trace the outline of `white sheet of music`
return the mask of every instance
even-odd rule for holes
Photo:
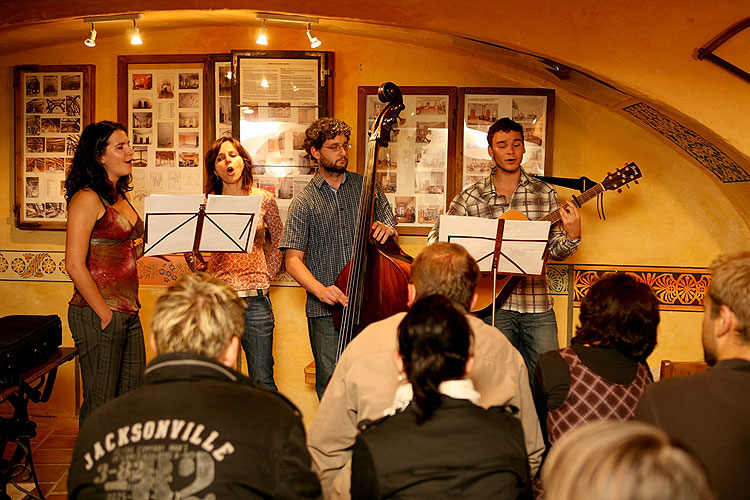
[[[547,221],[526,221],[506,220],[504,224],[500,257],[498,263],[498,273],[507,274],[542,275],[544,263],[544,251],[547,244],[551,223]],[[481,270],[487,272],[491,270],[497,232],[498,219],[490,219],[477,217],[440,215],[440,223],[439,240],[460,244],[476,259]]]
[[[209,195],[206,207],[206,219],[203,225],[203,234],[201,240],[200,250],[209,252],[214,251],[251,251],[258,222],[263,195],[238,196],[218,195]],[[250,215],[253,215],[250,226]]]
[[[196,214],[204,200],[204,194],[193,194],[189,195],[150,195],[144,199],[144,209],[147,225],[146,243],[144,255],[149,256],[184,252],[192,250],[197,222]]]

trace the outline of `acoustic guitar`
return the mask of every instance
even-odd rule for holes
[[[472,312],[477,312],[485,309],[492,305],[493,297],[498,305],[504,304],[514,289],[525,276],[521,275],[500,274],[496,275],[497,282],[494,296],[493,291],[492,272],[484,273],[478,283],[476,290],[478,299]],[[639,168],[635,163],[631,162],[614,172],[609,174],[602,182],[584,192],[579,196],[573,196],[573,200],[579,208],[586,203],[605,191],[615,190],[621,193],[621,188],[641,178],[642,174]],[[528,220],[524,214],[516,210],[510,210],[499,217],[506,220]],[[551,226],[561,220],[560,207],[558,209],[542,217],[539,221],[551,221]]]

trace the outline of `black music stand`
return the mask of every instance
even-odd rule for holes
[[[550,222],[519,220],[490,219],[467,216],[457,216],[441,215],[439,241],[445,241],[462,245],[474,257],[483,273],[494,275],[497,279],[492,280],[492,294],[490,298],[492,309],[492,326],[494,326],[496,306],[496,302],[504,303],[514,288],[523,277],[532,276],[539,276],[543,274],[548,250]],[[500,274],[512,278],[507,281],[508,285],[499,293],[496,288]]]
[[[145,206],[145,255],[154,256],[175,253],[222,252],[247,252],[251,246],[256,231],[262,196],[231,196],[209,195],[207,201],[203,203],[203,195],[187,195],[169,196],[157,195],[147,198]]]

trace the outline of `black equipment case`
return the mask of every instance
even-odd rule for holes
[[[52,353],[56,351],[62,342],[62,325],[60,317],[56,315],[11,315],[0,318],[0,385],[17,384],[23,372],[46,361]]]

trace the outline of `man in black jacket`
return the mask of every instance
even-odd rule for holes
[[[319,481],[311,470],[300,413],[285,397],[262,388],[232,369],[237,356],[240,335],[243,330],[244,303],[227,284],[209,275],[200,273],[184,276],[157,300],[152,323],[152,348],[159,354],[146,368],[143,386],[99,408],[87,419],[78,436],[69,473],[68,490],[71,499],[243,499],[304,499],[321,497]]]
[[[635,414],[636,419],[655,424],[692,449],[707,467],[719,500],[747,498],[750,482],[747,475],[750,468],[750,398],[750,285],[750,251],[718,258],[711,266],[712,280],[704,300],[704,316],[702,338],[706,362],[712,366],[709,370],[692,376],[668,379],[648,387],[639,401]]]

